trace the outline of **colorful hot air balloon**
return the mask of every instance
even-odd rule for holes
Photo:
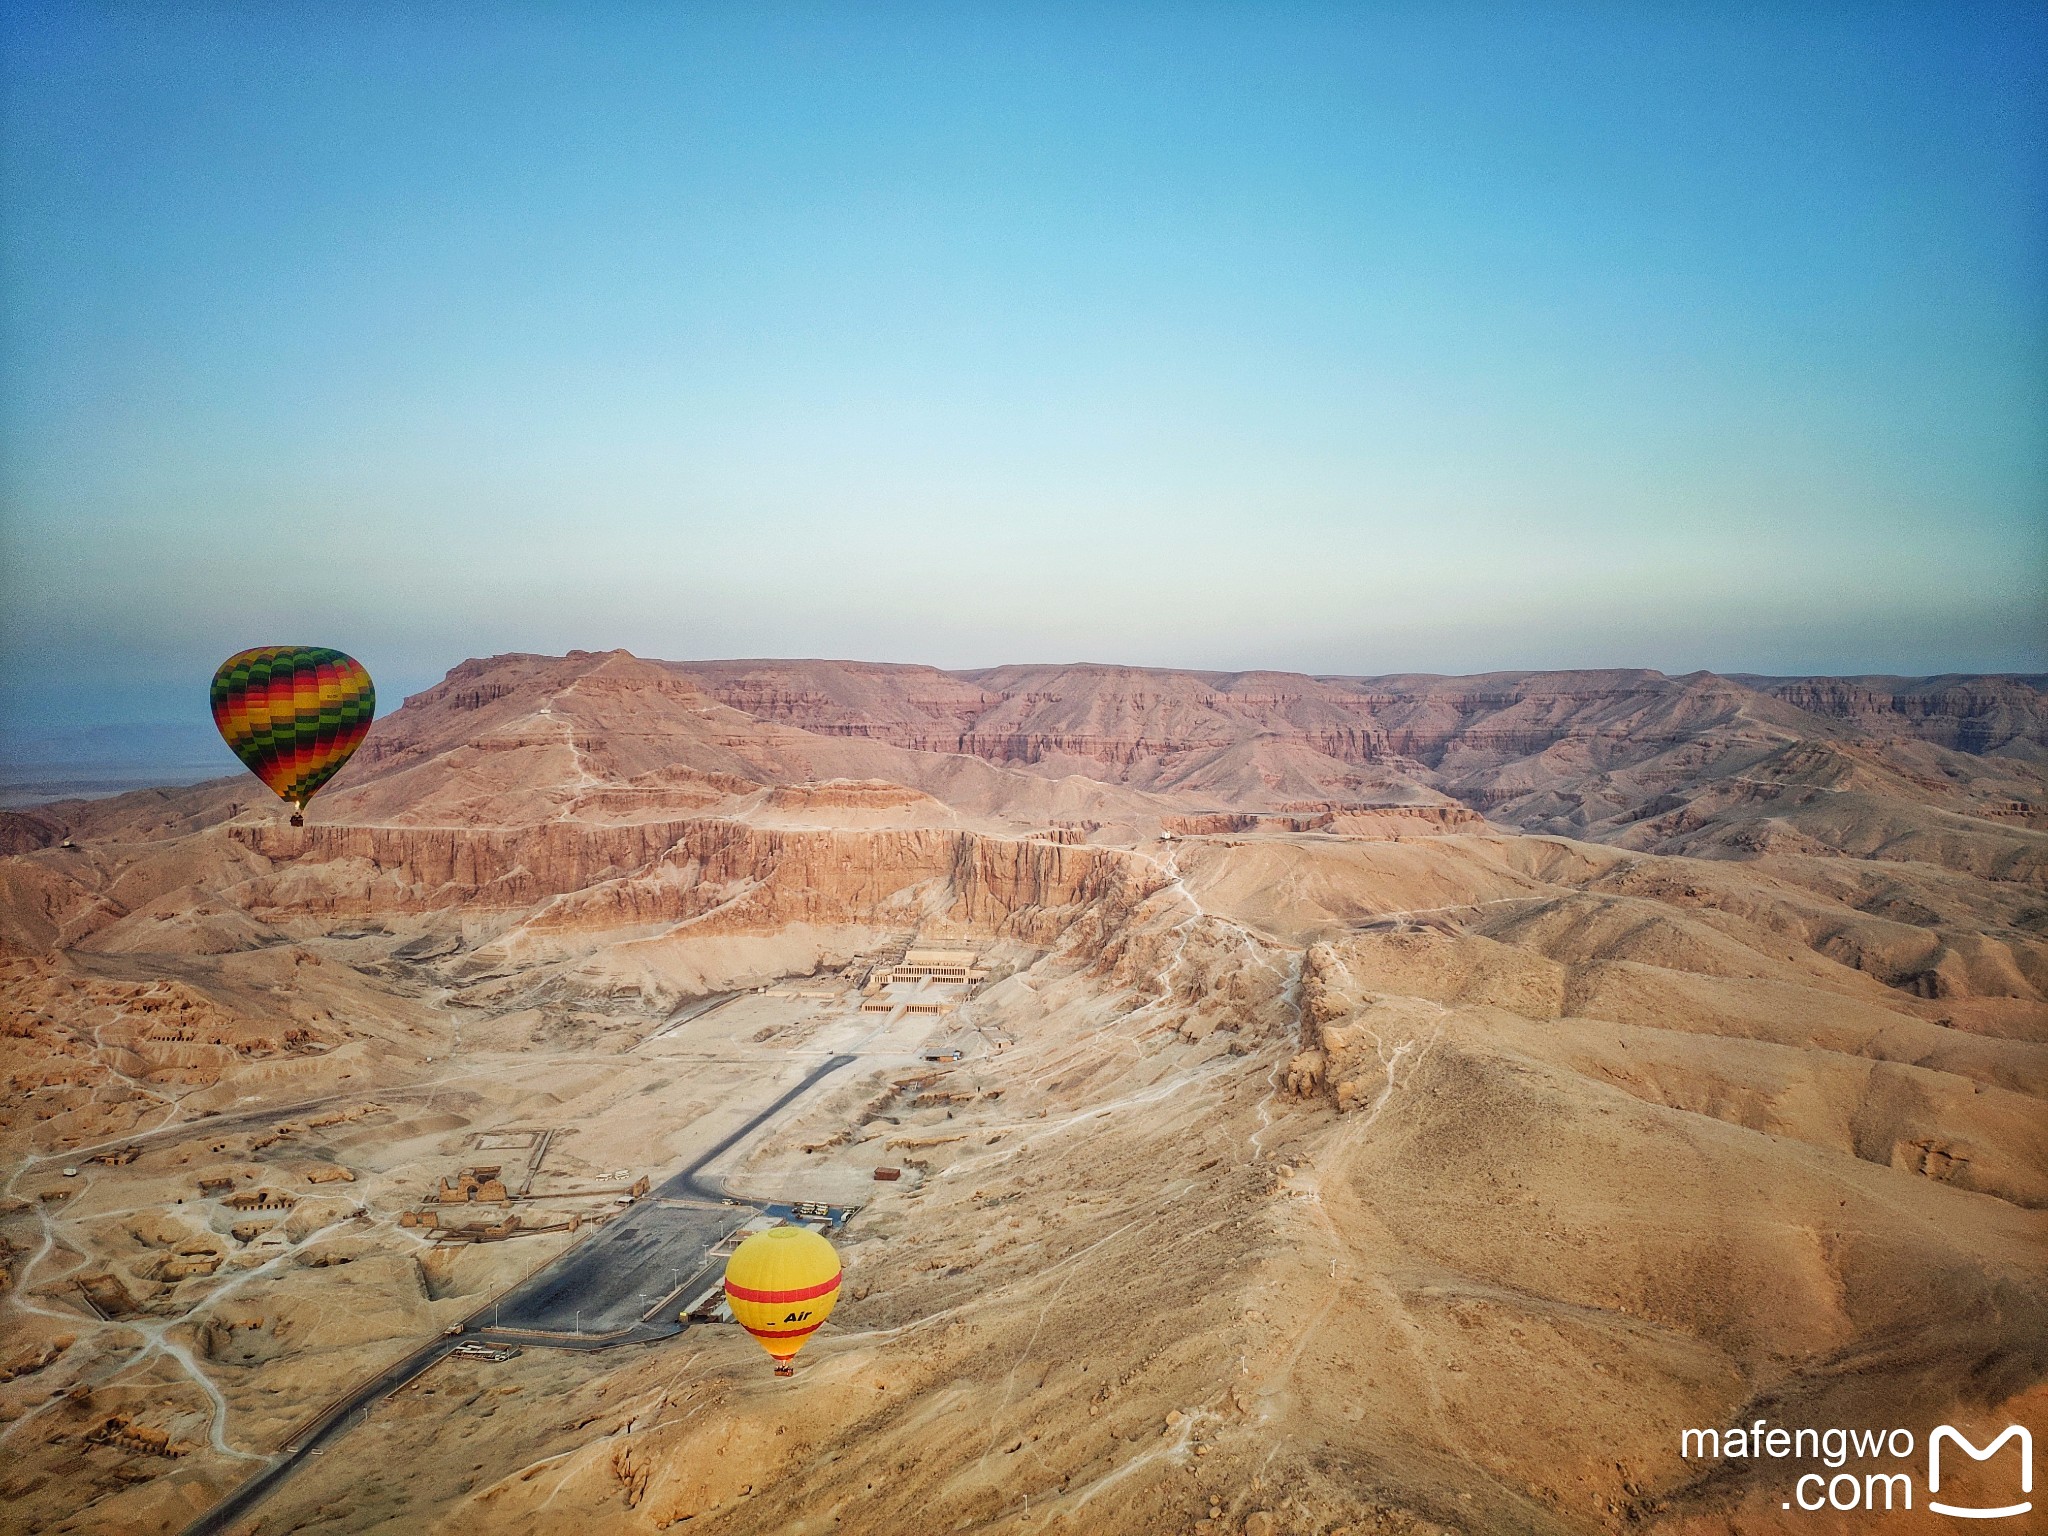
[[[375,693],[372,680],[361,664],[338,650],[323,647],[267,646],[242,651],[219,666],[211,685],[211,709],[220,734],[244,765],[274,792],[297,806],[291,823],[301,826],[307,801],[342,767],[366,735],[374,715]]]
[[[841,1264],[830,1242],[808,1227],[783,1226],[756,1233],[741,1242],[728,1261],[723,1288],[733,1315],[775,1360],[776,1375],[792,1375],[791,1359],[833,1311],[841,1284]]]

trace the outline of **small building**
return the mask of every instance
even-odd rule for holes
[[[900,1180],[903,1171],[898,1167],[886,1166],[877,1166],[872,1173],[874,1181],[892,1182]]]
[[[210,1197],[232,1189],[235,1183],[235,1176],[230,1174],[200,1176],[197,1182],[199,1191],[202,1197]]]

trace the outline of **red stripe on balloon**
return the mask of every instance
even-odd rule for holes
[[[790,1330],[767,1330],[748,1327],[747,1331],[754,1337],[761,1340],[802,1338],[815,1331],[822,1323],[814,1323],[801,1328]]]
[[[757,1290],[737,1285],[728,1278],[724,1287],[727,1295],[747,1302],[774,1303],[793,1302],[809,1300],[822,1296],[839,1287],[842,1276],[836,1272],[829,1280],[809,1287],[784,1290]]]

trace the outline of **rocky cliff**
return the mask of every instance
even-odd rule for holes
[[[1046,943],[1083,907],[1133,904],[1166,880],[1153,866],[1114,849],[931,829],[842,832],[763,828],[721,818],[610,826],[558,823],[519,829],[234,826],[225,835],[267,860],[272,869],[238,886],[232,898],[265,922],[461,911],[532,912],[529,929],[560,933],[688,923],[695,933],[768,932],[790,924],[890,924],[928,917]]]

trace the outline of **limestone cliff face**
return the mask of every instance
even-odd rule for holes
[[[274,823],[229,826],[227,837],[281,866],[274,874],[252,881],[249,886],[255,907],[338,913],[381,909],[420,913],[459,904],[520,908],[647,867],[678,840],[686,822],[654,822],[617,825],[562,822],[515,828],[434,828],[317,825],[296,829]]]
[[[1155,867],[1110,850],[1047,841],[967,838],[957,850],[953,874],[957,919],[971,926],[996,928],[1036,942],[1048,942],[1063,930],[1078,909],[1091,909],[1101,921],[1121,920],[1146,897],[1169,882]]]
[[[1909,736],[1960,751],[1980,754],[2020,741],[2040,744],[2048,727],[2048,714],[2037,680],[1987,677],[1919,679],[1873,678],[1759,679],[1761,690],[1812,715],[1852,723],[1868,734]]]
[[[242,891],[251,909],[274,918],[297,914],[335,916],[433,912],[455,908],[532,911],[530,930],[564,932],[685,923],[701,933],[773,930],[792,923],[839,924],[941,917],[978,929],[1048,942],[1084,907],[1129,907],[1164,880],[1151,866],[1114,850],[1028,838],[1008,839],[935,828],[848,832],[762,828],[731,820],[706,818],[630,825],[559,823],[515,829],[236,826],[228,835],[276,865]]]

